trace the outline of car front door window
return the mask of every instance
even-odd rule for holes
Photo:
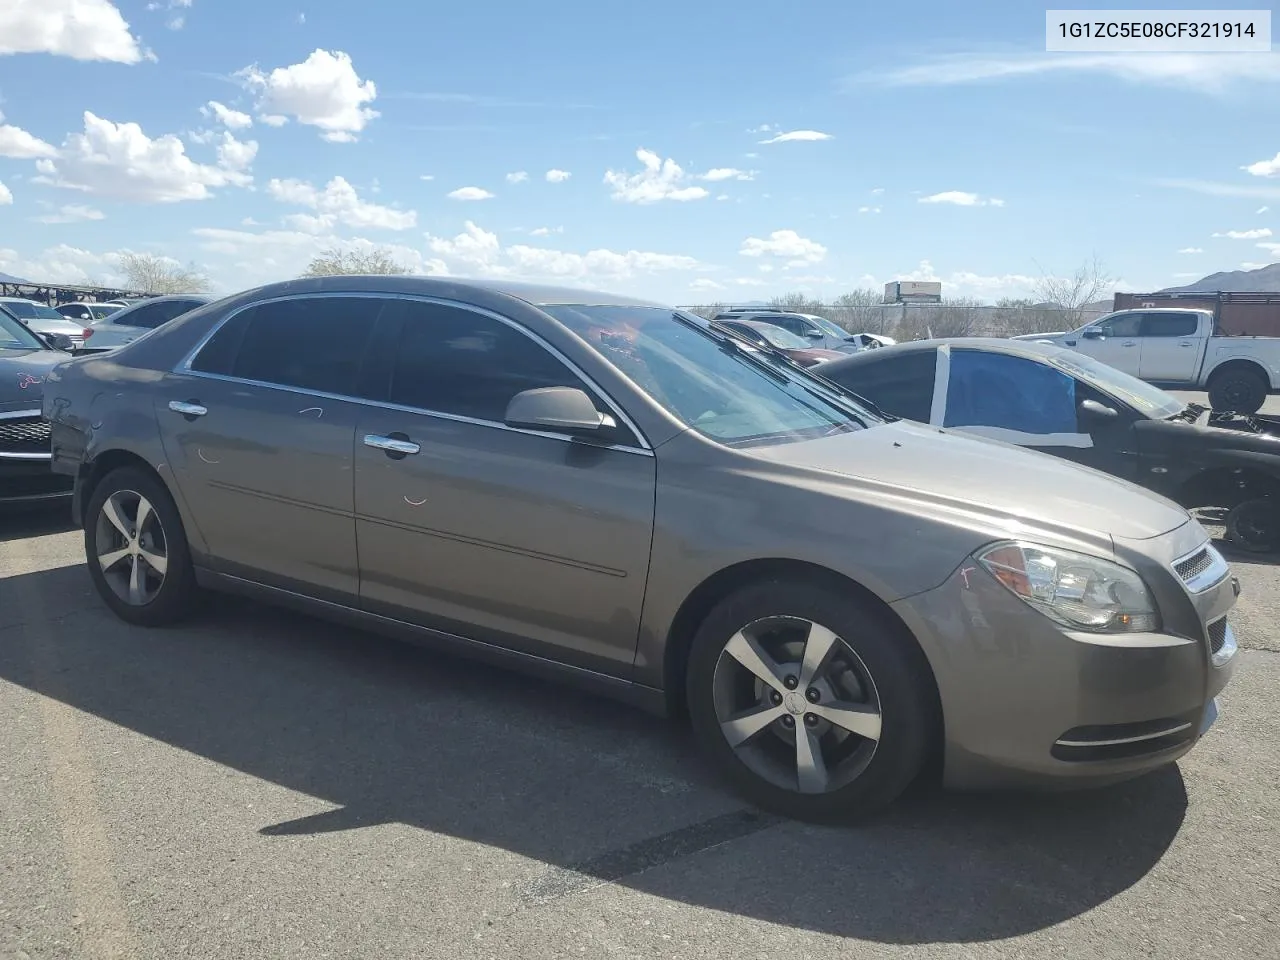
[[[1024,357],[962,349],[949,349],[947,358],[939,360],[948,365],[941,425],[1025,446],[1083,447],[1091,445],[1091,437],[1079,431],[1075,379],[1054,367]]]

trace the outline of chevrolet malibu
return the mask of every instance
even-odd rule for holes
[[[53,370],[43,394],[55,469],[74,479],[73,512],[83,527],[89,574],[106,605],[127,622],[152,627],[189,615],[201,591],[232,591],[578,683],[689,721],[709,760],[752,802],[794,817],[824,819],[864,814],[891,802],[935,759],[951,787],[1098,785],[1136,776],[1185,755],[1213,721],[1237,651],[1229,619],[1239,585],[1199,524],[1171,501],[1089,469],[993,441],[891,419],[795,365],[663,305],[575,290],[409,277],[334,277],[272,284],[195,309],[112,354],[71,359]]]

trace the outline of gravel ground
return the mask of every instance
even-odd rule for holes
[[[1270,563],[1232,556],[1244,589],[1234,621],[1244,650],[1219,723],[1181,764],[1115,789],[1057,797],[951,796],[921,789],[894,813],[859,829],[814,828],[752,813],[707,776],[680,730],[611,703],[246,602],[222,601],[189,627],[157,631],[130,629],[105,613],[82,566],[80,540],[57,512],[0,519],[0,958],[488,958],[617,957],[1100,958],[1280,958],[1280,635],[1280,583]]]

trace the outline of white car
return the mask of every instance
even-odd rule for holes
[[[0,297],[0,308],[18,320],[34,333],[41,335],[56,335],[65,336],[70,342],[70,349],[75,353],[83,349],[87,340],[93,336],[93,330],[85,324],[68,319],[47,305],[23,298]]]
[[[76,321],[91,323],[106,318],[123,307],[119,304],[109,303],[86,302],[82,301],[58,305],[53,309],[64,317]]]

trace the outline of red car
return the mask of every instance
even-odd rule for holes
[[[811,347],[800,337],[780,327],[766,322],[754,320],[722,320],[713,322],[711,326],[736,335],[759,347],[767,348],[771,347],[784,353],[793,360],[808,368],[827,361],[842,358],[849,354],[826,349]]]

